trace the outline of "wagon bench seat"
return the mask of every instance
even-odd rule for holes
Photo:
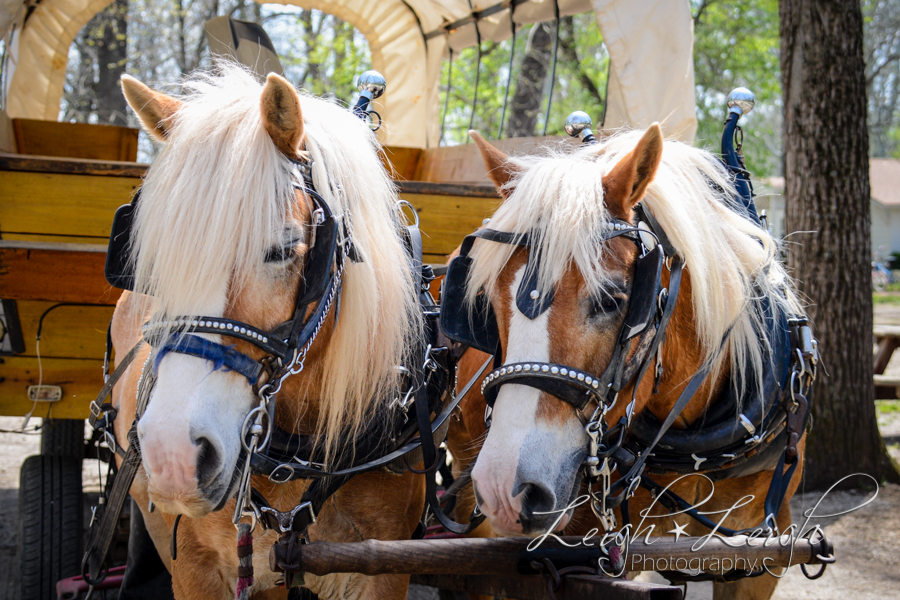
[[[116,208],[130,201],[148,168],[147,164],[0,153],[0,299],[15,301],[25,349],[21,354],[0,357],[0,415],[24,415],[33,408],[27,396],[27,386],[38,384],[38,366],[35,339],[41,316],[45,314],[40,345],[44,384],[62,387],[64,399],[51,405],[54,418],[86,418],[89,403],[102,385],[101,367],[106,328],[121,291],[108,285],[103,274],[109,230]],[[500,200],[493,186],[480,184],[439,183],[418,181],[396,181],[402,198],[413,204],[419,217],[426,262],[442,263],[468,233],[480,226],[484,218],[490,217]],[[386,153],[398,164],[410,149],[393,149]],[[46,416],[49,405],[37,407],[35,416]],[[394,170],[401,176],[410,176],[411,168]]]

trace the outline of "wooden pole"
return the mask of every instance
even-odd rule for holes
[[[531,561],[549,558],[559,568],[572,565],[595,565],[602,554],[597,539],[589,541],[593,546],[584,546],[580,537],[561,538],[568,544],[579,544],[578,548],[569,548],[557,543],[546,542],[530,552],[526,547],[535,540],[524,538],[473,538],[430,540],[386,541],[372,540],[350,543],[316,542],[306,545],[295,544],[293,556],[277,557],[279,545],[274,545],[270,555],[270,564],[275,571],[277,564],[299,564],[300,571],[320,576],[332,573],[359,573],[367,575],[392,574],[428,574],[507,575],[536,573],[530,566]],[[700,548],[700,538],[688,538],[677,542],[662,538],[632,541],[626,554],[627,570],[727,570],[755,564],[757,569],[790,566],[800,564],[820,564],[834,555],[828,540],[812,543],[806,538],[783,544],[776,539],[752,539],[743,536],[730,538],[712,537]]]

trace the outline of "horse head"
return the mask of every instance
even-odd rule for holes
[[[755,316],[744,310],[745,300],[764,272],[783,273],[772,261],[774,242],[736,212],[724,190],[730,189],[723,170],[708,153],[664,140],[657,124],[645,131],[622,134],[595,146],[537,157],[508,157],[473,133],[490,175],[505,199],[487,226],[462,247],[471,262],[466,277],[466,299],[471,323],[480,318],[473,308],[487,304],[495,319],[500,366],[487,376],[481,388],[491,408],[488,433],[472,472],[477,503],[498,533],[535,535],[567,526],[586,469],[599,467],[587,460],[599,418],[603,431],[629,431],[633,416],[646,409],[663,419],[693,373],[708,360],[716,364],[677,427],[697,419],[735,364],[760,363],[760,343],[754,332]],[[677,249],[677,260],[687,265],[663,346],[651,352],[670,281],[673,253],[663,268],[663,239]],[[651,211],[657,230],[665,229],[666,237],[645,224],[645,211]],[[730,327],[734,330],[723,352],[718,353]]]
[[[353,449],[346,443],[371,416],[373,403],[383,401],[399,383],[394,365],[403,364],[419,325],[416,297],[399,231],[394,190],[377,157],[377,143],[361,119],[333,103],[299,95],[285,79],[271,73],[263,86],[238,67],[219,66],[224,74],[198,76],[184,84],[184,95],[177,99],[153,90],[132,78],[122,77],[126,98],[151,136],[165,144],[143,183],[134,219],[131,250],[135,292],[144,294],[145,338],[154,347],[143,373],[155,375],[155,384],[137,428],[150,499],[164,512],[199,517],[222,507],[234,494],[247,453],[248,415],[260,405],[261,393],[278,391],[278,410],[265,427],[320,434],[318,446],[323,463]],[[336,222],[330,239],[323,239],[322,222]],[[361,330],[379,337],[379,347],[372,349]],[[310,292],[318,276],[325,283],[317,294]]]

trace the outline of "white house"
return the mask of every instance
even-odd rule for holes
[[[870,158],[871,210],[871,239],[873,252],[879,251],[885,260],[894,252],[900,252],[900,159]],[[771,233],[777,238],[784,236],[784,177],[774,177],[755,184],[757,195],[756,202],[758,210],[766,210]]]

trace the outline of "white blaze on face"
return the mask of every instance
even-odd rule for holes
[[[240,452],[240,433],[243,420],[250,409],[254,397],[248,382],[242,375],[223,369],[215,370],[211,361],[170,351],[160,361],[155,385],[146,410],[138,424],[143,464],[148,476],[148,489],[151,499],[165,512],[201,516],[216,507],[231,483],[231,475]],[[217,343],[222,343],[220,335],[194,334]]]
[[[522,447],[527,436],[536,426],[535,419],[541,392],[535,388],[513,384],[508,384],[501,387],[493,408],[491,427],[472,474],[482,501],[481,509],[499,533],[521,533],[521,525],[517,523],[521,509],[520,499],[512,497],[512,490],[521,456],[529,457],[530,451]],[[516,305],[516,294],[527,266],[523,266],[515,275],[511,288],[511,315],[505,364],[534,361],[549,362],[549,339],[548,324],[551,308],[533,320],[524,315]]]

